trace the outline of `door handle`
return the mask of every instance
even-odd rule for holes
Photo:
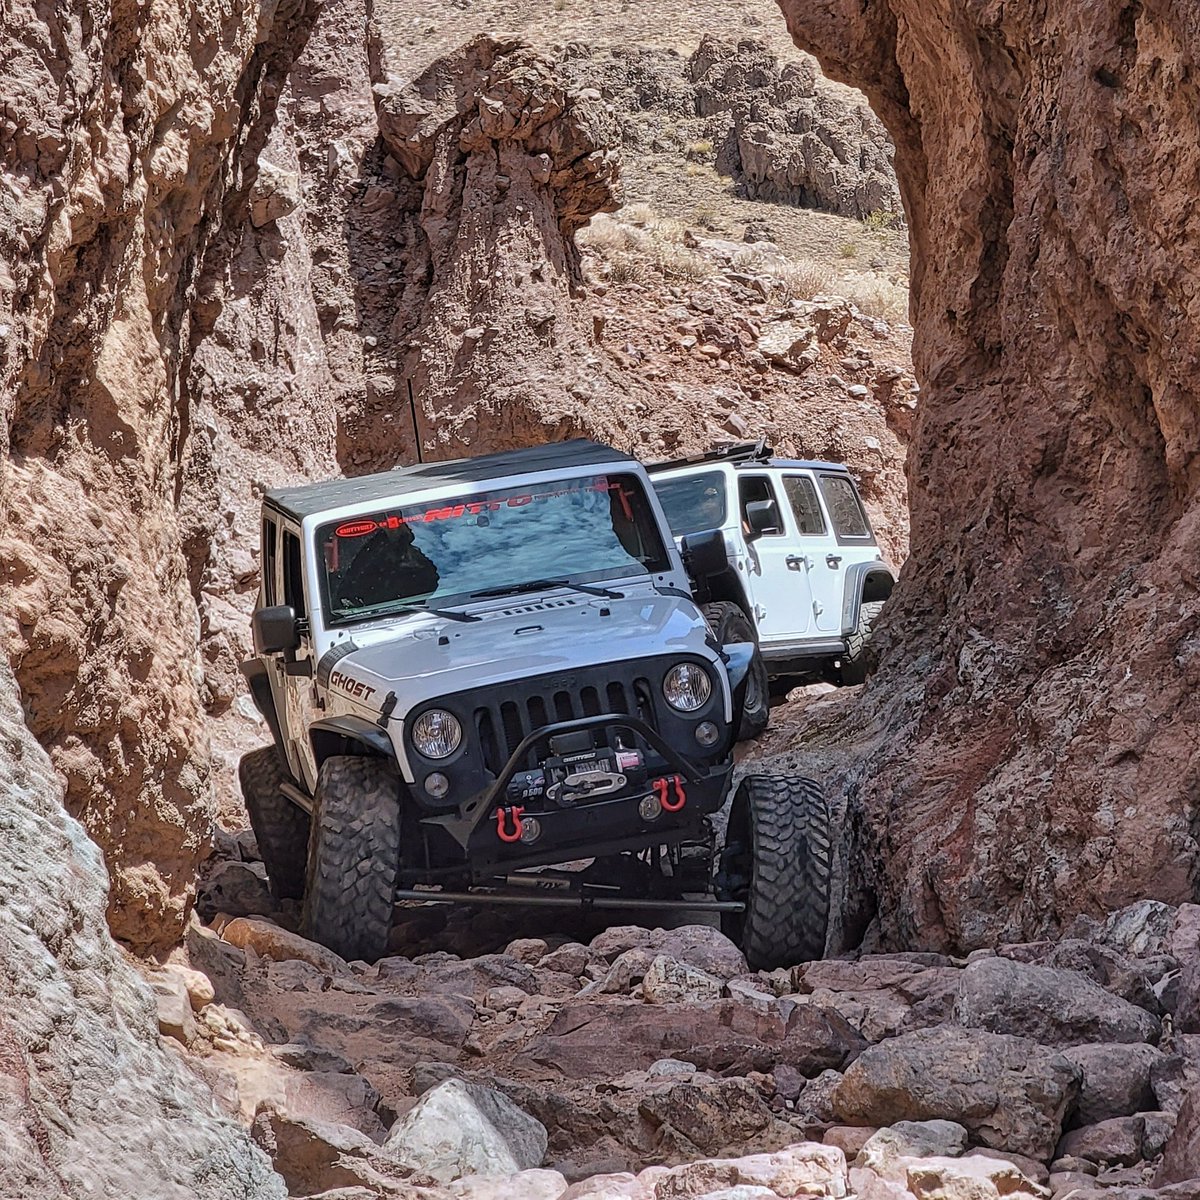
[[[833,569],[837,569],[839,566],[842,560],[841,556],[829,554],[826,557],[827,566]]]
[[[789,555],[786,559],[786,565],[788,569],[798,571],[805,569],[809,564],[806,557],[793,555]]]

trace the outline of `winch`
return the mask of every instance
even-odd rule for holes
[[[647,776],[644,755],[635,749],[600,747],[589,750],[553,755],[545,760],[540,768],[516,773],[507,787],[506,797],[510,803],[544,798],[557,806],[566,808],[621,791],[627,787],[643,784]]]

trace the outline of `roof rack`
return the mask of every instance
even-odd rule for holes
[[[646,465],[646,469],[651,472],[710,462],[760,462],[768,460],[774,456],[774,449],[766,443],[766,438],[761,438],[755,443],[740,443],[705,453]]]

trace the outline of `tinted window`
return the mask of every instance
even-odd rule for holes
[[[720,528],[726,523],[727,511],[725,481],[721,471],[699,474],[683,478],[655,480],[654,486],[672,532],[676,537]]]
[[[262,526],[261,573],[265,606],[272,606],[276,603],[277,539],[277,526],[272,520],[264,520]]]
[[[547,577],[592,582],[669,570],[669,559],[642,483],[630,474],[572,478],[493,490],[368,513],[323,526],[316,535],[323,558],[325,595],[332,623],[365,619],[413,602],[435,605],[450,598],[465,599],[475,592],[513,586]]]
[[[820,484],[838,538],[857,539],[870,539],[872,535],[867,519],[854,486],[850,479],[844,476],[821,475]]]
[[[776,513],[781,517],[778,513],[778,500],[768,478],[764,476],[739,476],[739,498],[741,519],[744,532],[750,528],[747,512],[747,505],[753,502],[769,501],[776,505]],[[765,532],[763,536],[782,536],[784,532],[781,524]]]
[[[801,476],[785,476],[784,481],[784,488],[801,534],[807,536],[824,536],[827,532],[826,525],[814,483],[810,478]]]
[[[283,536],[284,564],[284,596],[283,603],[292,607],[299,619],[307,616],[304,596],[301,554],[301,545],[299,537],[291,531],[285,530]]]

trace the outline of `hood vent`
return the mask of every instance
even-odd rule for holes
[[[495,617],[502,617],[521,616],[558,609],[574,607],[588,601],[578,598],[570,597],[525,603],[514,605],[487,615]]]

